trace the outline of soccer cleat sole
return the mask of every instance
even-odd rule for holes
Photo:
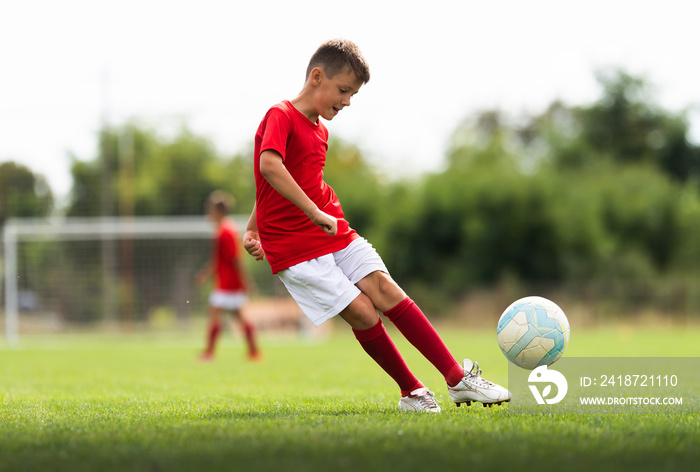
[[[496,405],[500,405],[504,403],[510,402],[510,398],[505,400],[494,402],[483,402],[482,405],[484,407],[491,407],[495,404]],[[467,406],[471,406],[472,402],[473,401],[468,401],[464,402],[455,402],[455,406],[460,407],[462,403],[466,403]]]

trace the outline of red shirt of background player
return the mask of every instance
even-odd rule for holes
[[[226,291],[239,291],[245,289],[242,279],[235,262],[240,256],[238,246],[238,231],[234,222],[228,219],[224,219],[218,226],[213,245],[213,259],[216,265],[216,289]]]
[[[358,236],[345,219],[340,203],[333,189],[323,181],[323,169],[326,158],[328,131],[320,120],[314,124],[288,101],[283,101],[269,110],[258,128],[255,139],[256,212],[259,237],[273,273],[286,269],[296,264],[344,249],[352,241]],[[338,219],[338,230],[336,235],[328,235],[318,226],[314,224],[302,210],[277,192],[260,173],[260,154],[267,150],[273,150],[280,154],[288,171],[307,196],[324,212]]]

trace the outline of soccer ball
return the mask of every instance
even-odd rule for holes
[[[570,333],[570,326],[567,318],[561,308],[553,302],[543,297],[533,296],[520,299],[512,303],[503,313],[499,320],[497,328],[497,338],[499,346],[508,360],[521,367],[530,370],[543,365],[550,365],[561,357],[568,344]]]

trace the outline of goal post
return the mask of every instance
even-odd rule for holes
[[[6,222],[3,232],[4,252],[5,309],[5,321],[6,337],[8,345],[13,346],[17,344],[18,336],[18,300],[17,295],[18,291],[17,286],[17,257],[16,253],[17,243],[15,228],[11,220]]]
[[[140,320],[171,302],[179,304],[173,311],[195,309],[189,305],[191,297],[202,302],[193,283],[194,273],[209,261],[214,226],[202,216],[189,217],[79,218],[45,219],[23,218],[7,220],[3,228],[5,321],[6,340],[9,346],[17,345],[20,328],[20,312],[26,310],[48,311],[68,322],[93,323],[120,320]],[[247,215],[233,215],[234,220],[242,233],[247,222]]]

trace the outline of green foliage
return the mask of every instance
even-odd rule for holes
[[[380,249],[394,277],[419,292],[455,296],[476,285],[491,285],[510,278],[522,281],[572,285],[600,281],[638,286],[674,274],[697,274],[700,194],[695,180],[700,169],[700,148],[687,143],[685,117],[666,112],[653,104],[645,82],[615,70],[599,75],[604,97],[590,106],[570,107],[554,102],[544,114],[515,121],[497,111],[486,111],[461,123],[454,133],[444,172],[429,175],[412,185],[397,184],[384,201],[393,211],[380,210]]]
[[[210,144],[203,139],[195,136],[184,129],[171,143],[162,143],[150,152],[141,163],[134,180],[135,200],[135,213],[143,215],[177,215],[202,213],[204,200],[209,193],[214,190],[210,177],[210,167],[216,165],[216,155]]]
[[[604,163],[584,171],[560,171],[545,165],[535,173],[525,174],[497,163],[491,167],[480,166],[452,169],[430,176],[411,196],[411,203],[400,205],[385,223],[386,237],[383,254],[395,277],[404,282],[417,280],[456,295],[476,284],[493,284],[505,276],[514,276],[520,280],[557,282],[612,278],[620,278],[629,281],[648,280],[676,269],[676,264],[690,257],[697,261],[698,196],[688,188],[678,185],[649,167]]]
[[[700,258],[700,147],[689,142],[686,112],[669,112],[656,104],[648,82],[613,68],[598,73],[602,97],[589,105],[571,106],[555,101],[541,114],[514,118],[494,109],[467,118],[455,128],[443,172],[392,182],[368,164],[358,147],[337,139],[330,140],[324,177],[339,196],[349,223],[377,247],[394,276],[413,293],[433,294],[436,299],[459,296],[469,287],[513,280],[575,286],[594,281],[612,286],[618,281],[631,284],[653,284],[652,280],[697,276]],[[207,193],[219,187],[237,196],[239,213],[249,212],[255,199],[251,149],[229,159],[220,157],[209,142],[185,129],[170,142],[147,130],[130,125],[102,130],[99,156],[94,162],[73,162],[74,185],[69,215],[125,214],[168,215],[200,213]]]
[[[324,179],[334,190],[342,203],[346,218],[356,230],[363,234],[370,233],[377,220],[377,204],[382,194],[382,183],[376,170],[371,167],[363,157],[361,151],[356,146],[348,144],[337,138],[331,138],[329,142],[326,163],[324,170]]]
[[[68,216],[156,216],[203,215],[206,198],[214,190],[225,190],[236,197],[235,213],[252,211],[255,196],[251,155],[237,155],[230,159],[222,158],[208,140],[184,129],[171,139],[163,138],[151,130],[130,123],[121,127],[101,129],[98,156],[92,161],[73,160],[72,171],[74,180],[70,203],[66,211]],[[118,265],[109,283],[122,308],[121,320],[143,319],[157,306],[175,306],[179,317],[190,309],[184,303],[193,288],[192,275],[201,267],[210,251],[210,241],[189,241],[178,251],[172,252],[160,242],[122,239],[106,250],[115,255]],[[98,241],[96,245],[85,243],[76,248],[67,244],[61,254],[64,270],[75,272],[74,279],[52,273],[50,285],[58,290],[52,295],[59,300],[73,322],[93,322],[105,316],[104,295],[110,288],[105,286],[105,278],[96,265],[93,269],[96,273],[88,274],[82,262],[88,257],[101,258],[105,249]],[[166,285],[178,287],[177,294],[160,292],[152,285],[155,279]],[[78,287],[65,287],[66,280],[84,280]],[[137,259],[144,267],[136,273],[129,267]]]
[[[44,177],[33,172],[25,166],[12,162],[2,162],[0,166],[0,227],[9,217],[36,217],[47,216],[53,208],[53,198],[49,187]]]
[[[126,125],[120,128],[103,129],[100,134],[99,156],[95,160],[87,162],[74,159],[72,170],[74,182],[67,214],[71,216],[124,215],[187,215],[202,214],[206,198],[213,191],[218,189],[227,191],[236,197],[238,203],[237,211],[244,212],[252,210],[254,199],[254,185],[251,181],[252,173],[252,156],[238,155],[226,160],[220,156],[209,141],[184,129],[170,141],[158,136],[155,132],[132,125]]]
[[[690,143],[687,138],[689,128],[685,112],[673,113],[663,109],[655,103],[648,82],[619,70],[603,70],[598,73],[598,79],[603,91],[601,99],[591,105],[567,108],[556,101],[542,116],[534,117],[524,130],[536,144],[545,143],[550,159],[563,168],[582,168],[593,160],[611,160],[625,164],[649,164],[676,180],[683,182],[700,178],[700,147]]]

